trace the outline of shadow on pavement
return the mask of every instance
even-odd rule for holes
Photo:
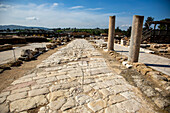
[[[147,63],[144,65],[148,66],[161,67],[169,67],[170,69],[170,65],[166,65],[156,64],[147,64]]]
[[[115,52],[129,52],[130,51],[125,51],[121,50],[123,51],[118,50],[118,51],[115,50]],[[142,53],[146,53],[144,52],[139,52]]]

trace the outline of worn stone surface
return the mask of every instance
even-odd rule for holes
[[[4,103],[5,104],[0,104],[0,112],[3,113],[9,113],[9,109],[8,105]]]
[[[7,100],[12,101],[25,98],[27,97],[27,92],[21,92],[23,93],[19,93],[13,94],[9,96],[8,96]]]
[[[62,106],[61,110],[64,111],[68,109],[73,108],[75,105],[75,100],[73,98],[69,98],[66,103]]]
[[[16,80],[11,84],[14,85],[26,82],[32,81],[32,78],[26,78],[22,79]]]
[[[114,92],[114,94],[116,94],[127,91],[129,90],[127,86],[123,85],[115,85],[115,86],[107,88],[110,92]]]
[[[28,94],[30,96],[42,95],[48,93],[49,92],[48,88],[43,88],[41,89],[37,89],[29,91]]]
[[[3,97],[9,95],[11,93],[8,91],[6,92],[2,92],[0,95],[0,97]]]
[[[127,112],[133,112],[134,113],[139,110],[142,106],[141,107],[140,103],[133,99],[128,100],[117,104],[116,105],[117,107],[122,109],[123,110]]]
[[[111,95],[109,98],[108,104],[109,103],[111,105],[117,103],[119,103],[126,100],[126,98],[120,95]]]
[[[4,102],[6,99],[6,97],[1,97],[0,100],[0,104]]]
[[[38,113],[91,113],[95,112],[100,113],[117,113],[136,112],[144,108],[146,113],[148,106],[145,101],[141,97],[139,98],[135,93],[132,86],[121,76],[111,71],[107,64],[105,60],[101,55],[88,41],[82,39],[78,39],[73,41],[66,46],[60,49],[55,53],[50,56],[45,60],[40,63],[34,70],[34,71],[29,73],[15,81],[11,85],[5,89],[0,94],[0,109],[3,113],[10,112],[19,112],[24,113],[30,110],[37,109],[39,110]]]
[[[88,103],[93,100],[90,96],[82,94],[83,95],[79,95],[75,97],[76,101],[81,105],[86,104],[84,103]]]
[[[61,85],[57,84],[58,85],[52,85],[50,88],[51,93],[52,92],[60,89],[61,87]]]
[[[62,106],[66,101],[66,99],[64,98],[60,98],[56,101],[53,101],[48,104],[48,107],[49,105],[50,109],[55,110],[57,110],[61,108]]]
[[[59,97],[63,96],[64,94],[64,92],[62,91],[54,91],[56,92],[49,93],[47,96],[47,97],[50,102],[55,100]]]
[[[50,82],[56,81],[56,78],[54,77],[50,77],[46,78],[38,79],[37,82],[38,84],[42,84]]]
[[[103,94],[104,98],[109,96],[111,93],[112,92],[110,92],[106,89],[102,89],[99,91]]]
[[[101,100],[96,100],[89,103],[88,102],[88,107],[94,112],[96,112],[104,108],[105,106],[106,108],[106,102],[105,101],[100,99]]]
[[[46,104],[47,102],[47,98],[46,100],[45,96],[41,95],[42,96],[38,96],[31,98],[22,99],[15,101],[14,100],[11,104],[10,102],[10,112],[18,112],[26,110],[37,107],[37,106]]]
[[[30,90],[30,88],[28,87],[24,87],[26,88],[17,89],[12,91],[11,94],[23,92]]]
[[[116,106],[117,105],[113,105],[109,106],[109,107],[105,109],[105,113],[125,113],[125,111],[124,111]]]

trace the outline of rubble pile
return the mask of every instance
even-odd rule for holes
[[[10,67],[16,66],[20,66],[23,62],[21,60],[17,60],[15,61],[11,61],[7,63],[3,64],[0,64],[0,73],[1,73],[6,70],[10,70],[12,68]]]
[[[61,45],[65,45],[66,44],[72,40],[72,38],[66,37],[62,37],[52,40],[52,44],[50,44],[46,45],[47,49],[53,49]]]
[[[29,49],[23,50],[21,52],[21,57],[19,57],[19,60],[28,61],[34,59],[40,55],[41,54],[45,52],[46,52],[46,48],[44,47],[40,48],[35,48],[35,50],[34,51]]]
[[[3,44],[5,45],[0,45],[0,51],[8,50],[12,49],[13,46],[10,44]]]
[[[170,52],[170,44],[153,44],[149,47],[152,49],[158,52],[162,53],[166,53]]]

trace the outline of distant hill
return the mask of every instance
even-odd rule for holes
[[[10,30],[17,29],[29,29],[38,28],[39,29],[48,30],[50,28],[40,27],[30,27],[17,25],[0,25],[0,30],[5,30],[9,28]]]

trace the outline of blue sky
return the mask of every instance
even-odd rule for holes
[[[127,29],[132,23],[132,19],[133,15],[142,15],[146,18],[145,19],[149,16],[151,16],[155,18],[155,20],[158,20],[166,18],[170,18],[170,0],[0,0],[0,25],[7,25],[14,24],[18,25],[35,26],[47,27],[51,28],[62,27],[66,27],[89,28],[94,28],[98,27],[103,28],[108,28],[108,26],[109,16],[116,15],[116,27],[118,26],[122,29]]]

